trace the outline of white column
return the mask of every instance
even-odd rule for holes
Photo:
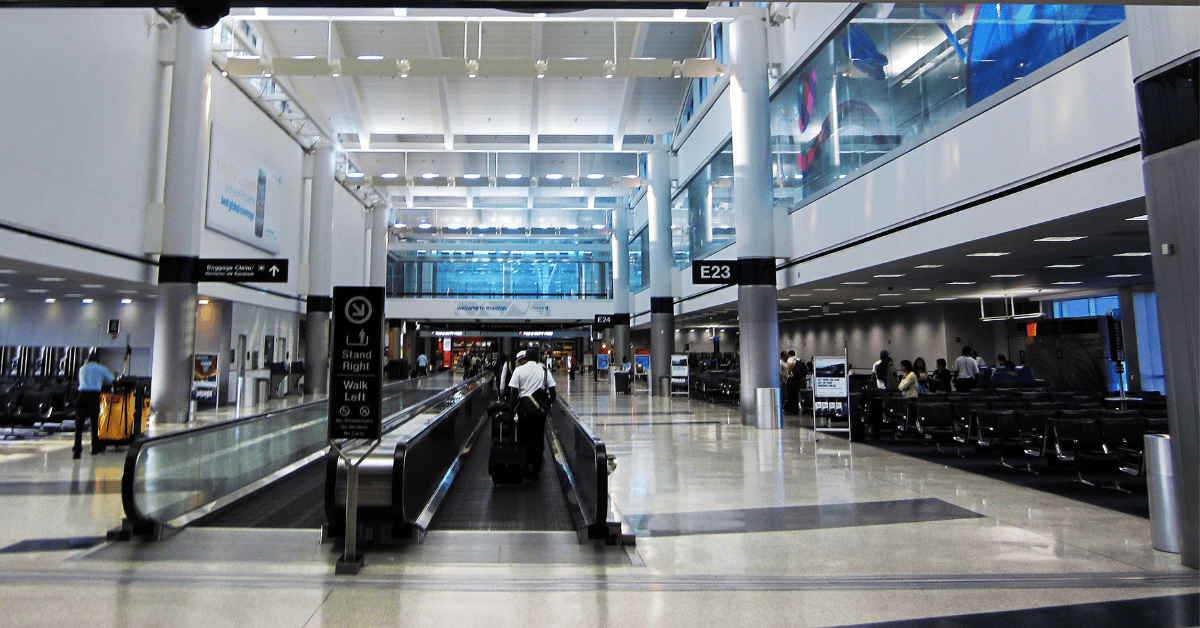
[[[673,251],[671,229],[669,155],[665,147],[657,147],[648,154],[648,173],[650,185],[647,197],[649,206],[649,223],[647,233],[649,240],[649,274],[651,301],[651,385],[654,396],[670,396],[670,357],[674,350],[674,311],[671,276]]]
[[[738,305],[740,341],[740,389],[742,420],[744,425],[757,425],[756,390],[760,388],[778,388],[778,321],[775,270],[771,183],[769,164],[769,94],[767,76],[766,22],[761,10],[741,14],[729,25],[731,70],[730,95],[734,173],[734,206],[736,235],[741,265]]]
[[[327,395],[329,371],[329,334],[332,285],[331,255],[332,241],[334,185],[334,150],[328,146],[321,146],[314,153],[309,248],[309,288],[306,319],[305,377],[307,394]]]
[[[628,208],[623,207],[613,210],[612,265],[613,314],[629,314],[629,260],[628,243],[629,237],[628,216],[629,212]],[[619,365],[621,360],[628,356],[632,361],[630,337],[630,326],[626,324],[614,324],[614,341],[613,360]]]
[[[370,269],[369,286],[386,287],[387,271],[387,249],[389,233],[388,224],[390,209],[386,206],[376,206],[371,211],[371,226]]]
[[[171,89],[171,107],[169,116],[164,197],[163,258],[176,268],[199,255],[204,206],[208,119],[206,113],[209,85],[208,69],[211,65],[211,33],[179,21],[176,25],[177,34]],[[160,283],[156,304],[153,350],[151,403],[160,422],[182,422],[188,419],[191,392],[196,324],[197,288],[195,283],[176,279]]]

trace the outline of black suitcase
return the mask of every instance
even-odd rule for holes
[[[521,444],[516,441],[516,424],[511,411],[492,413],[493,436],[489,458],[488,471],[495,485],[504,484],[521,484],[524,478],[526,450]]]

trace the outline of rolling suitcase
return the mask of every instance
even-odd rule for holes
[[[494,413],[489,410],[492,422],[493,437],[489,456],[488,471],[495,485],[504,484],[521,484],[524,478],[526,451],[522,445],[516,441],[516,422],[511,411],[506,404],[503,410]]]

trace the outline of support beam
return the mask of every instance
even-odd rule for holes
[[[454,150],[454,135],[449,108],[449,100],[447,80],[444,76],[434,79],[437,86],[444,139],[444,150]],[[429,53],[431,58],[441,58],[443,54],[439,26],[438,22],[429,22],[426,27],[429,38]]]
[[[617,113],[616,127],[613,136],[613,151],[623,151],[623,140],[626,130],[629,112],[633,105],[634,85],[635,78],[631,77],[622,79],[621,100]],[[635,27],[635,33],[629,58],[639,58],[643,56],[648,32],[648,24],[639,22]]]

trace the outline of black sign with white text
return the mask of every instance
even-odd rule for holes
[[[630,323],[630,315],[627,313],[620,313],[616,314],[599,314],[595,315],[594,320],[593,327],[597,329],[605,329],[613,327],[615,325],[624,325],[628,326]]]
[[[221,282],[286,283],[288,279],[288,259],[256,259],[252,258],[242,259],[202,259],[198,260],[195,281],[200,282]]]
[[[380,287],[362,287],[340,286],[333,289],[331,364],[329,388],[329,410],[328,439],[378,439],[381,434],[381,393],[383,366],[384,289]]]
[[[737,260],[723,261],[705,260],[693,262],[692,267],[692,278],[693,284],[739,284],[741,279],[741,268]]]

